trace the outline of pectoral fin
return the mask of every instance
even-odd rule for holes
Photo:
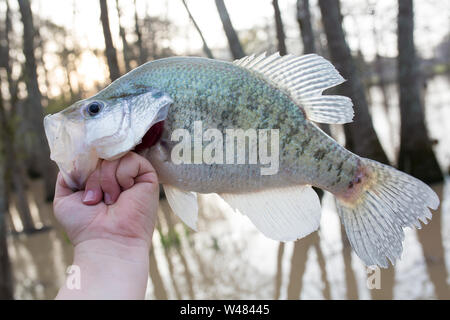
[[[169,204],[171,208],[178,217],[187,225],[194,230],[197,231],[198,210],[197,193],[181,190],[173,186],[165,184],[163,186],[166,197]]]
[[[266,236],[272,239],[282,241],[289,241],[298,239],[304,237],[309,234],[318,229],[320,223],[321,209],[319,198],[314,190],[309,186],[295,186],[291,187],[274,189],[242,194],[223,193],[219,195],[234,209],[238,210],[249,218],[256,227]]]

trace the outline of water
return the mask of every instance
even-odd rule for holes
[[[334,207],[334,201],[331,195],[325,193],[320,231],[296,243],[287,243],[281,247],[279,243],[266,238],[256,230],[247,218],[235,213],[217,195],[205,195],[200,197],[199,233],[191,232],[173,215],[165,202],[161,203],[159,215],[159,231],[155,230],[147,295],[148,299],[164,298],[229,299],[322,299],[371,298],[418,299],[450,298],[448,288],[450,268],[450,177],[441,185],[432,186],[441,198],[440,212],[435,213],[432,222],[420,231],[407,229],[402,260],[397,263],[394,274],[393,270],[381,272],[381,290],[369,290],[366,284],[367,270],[353,252],[341,241],[341,226]],[[41,181],[34,181],[31,185],[29,198],[36,224],[55,226],[50,230],[28,235],[9,235],[8,242],[14,272],[16,299],[53,299],[64,280],[65,270],[72,261],[73,250],[52,215],[51,205],[43,202]],[[441,165],[445,172],[450,164],[450,126],[446,123],[450,117],[450,83],[448,78],[438,76],[429,81],[426,93],[426,117],[431,137],[440,142],[434,147]],[[395,87],[388,87],[391,107],[389,116],[393,129],[389,129],[383,110],[380,88],[371,88],[373,105],[372,112],[377,132],[391,160],[395,160],[398,143],[399,114]],[[159,232],[167,236],[169,232],[178,234],[181,243],[163,246]],[[16,211],[12,208],[13,218],[11,222],[20,230],[20,223],[16,216]]]

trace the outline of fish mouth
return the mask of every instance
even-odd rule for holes
[[[71,120],[59,113],[48,115],[44,118],[44,126],[46,135],[50,149],[50,158],[57,164],[67,186],[74,190],[80,190],[84,188],[86,180],[91,172],[94,171],[99,160],[96,150],[88,146],[85,142],[85,124],[81,121]]]
[[[132,150],[135,152],[139,153],[147,149],[148,149],[157,143],[160,139],[164,130],[164,120],[163,120],[156,123],[150,127],[150,129],[146,132],[142,138],[142,142],[135,146],[136,147]]]

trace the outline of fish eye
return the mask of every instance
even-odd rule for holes
[[[97,102],[94,101],[87,105],[86,110],[88,115],[93,116],[95,116],[100,113],[102,107],[101,103]]]

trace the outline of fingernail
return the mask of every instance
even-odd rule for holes
[[[83,202],[87,202],[95,200],[95,195],[94,191],[90,190],[87,190],[84,195],[83,198]]]
[[[112,198],[108,193],[105,193],[104,196],[104,200],[105,204],[109,205],[113,203]]]

